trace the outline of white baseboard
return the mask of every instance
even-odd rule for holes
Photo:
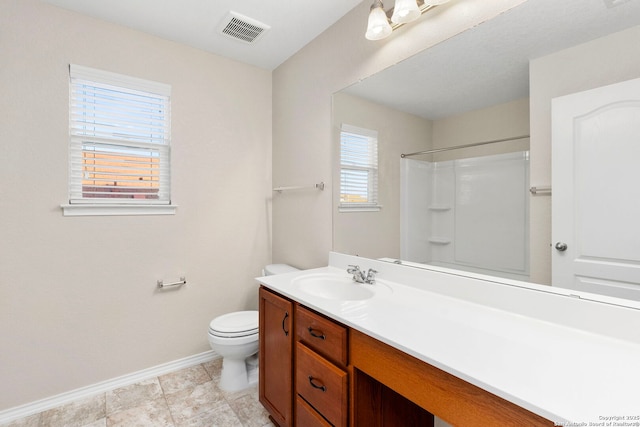
[[[0,425],[50,409],[84,398],[138,382],[161,375],[213,360],[220,357],[214,350],[205,352],[145,369],[115,378],[36,401],[16,407],[5,410],[0,412]]]

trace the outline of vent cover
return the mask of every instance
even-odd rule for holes
[[[231,10],[219,27],[219,32],[227,37],[247,43],[254,43],[260,39],[270,27],[270,26],[248,17],[242,15],[232,11]]]

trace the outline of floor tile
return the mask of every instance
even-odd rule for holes
[[[243,396],[229,402],[229,406],[232,408],[244,427],[262,427],[266,425],[270,425],[269,416],[266,410],[252,394],[245,394]]]
[[[211,378],[203,366],[200,364],[161,376],[158,378],[165,394],[172,394],[184,390],[191,389],[195,386],[211,381]]]
[[[214,409],[201,413],[196,416],[176,424],[177,427],[244,427],[243,423],[239,419],[236,414],[227,403],[223,403]]]
[[[118,388],[110,391],[106,393],[106,414],[109,415],[113,413],[125,410],[130,408],[139,406],[140,404],[150,400],[154,400],[162,397],[163,393],[158,378],[151,379],[142,381],[131,385]]]
[[[164,397],[142,403],[137,406],[128,408],[128,409],[110,414],[107,418],[106,427],[147,427],[151,426],[158,427],[173,427],[174,425],[168,406]]]
[[[54,427],[85,426],[101,419],[105,418],[106,414],[105,406],[105,394],[103,393],[95,396],[69,403],[42,413],[41,422],[43,426]]]
[[[107,419],[105,418],[103,418],[89,424],[87,424],[81,427],[106,427],[107,425]]]
[[[38,427],[42,425],[41,422],[42,413],[37,414],[33,415],[22,418],[3,425],[5,427]]]
[[[112,390],[89,398],[80,400],[6,424],[3,427],[151,427],[273,427],[266,411],[258,401],[258,385],[239,392],[224,392],[218,386],[223,359],[220,358],[171,373]]]
[[[225,403],[224,396],[218,387],[211,381],[197,385],[190,389],[184,390],[171,394],[165,394],[171,413],[176,424],[181,424],[190,419],[206,412],[212,411]]]
[[[211,361],[203,363],[202,365],[208,373],[212,379],[219,379],[221,374],[222,367],[222,363],[223,359],[222,358],[218,358]]]

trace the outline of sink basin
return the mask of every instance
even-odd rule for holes
[[[384,285],[376,282],[373,285],[357,283],[352,280],[351,276],[326,273],[322,273],[303,276],[293,280],[293,283],[302,291],[313,296],[331,300],[341,300],[348,301],[365,300],[371,298],[383,289],[390,292],[390,289]]]

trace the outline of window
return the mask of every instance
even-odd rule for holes
[[[170,98],[171,86],[85,67],[70,65],[70,120],[69,205],[64,205],[65,215],[153,213],[174,213],[174,208],[161,210],[171,206],[170,183]],[[162,209],[144,209],[154,207]]]
[[[343,124],[341,129],[340,140],[340,201],[339,210],[344,211],[376,211],[380,209],[378,202],[378,169],[377,146],[377,131],[360,128],[354,126]]]

